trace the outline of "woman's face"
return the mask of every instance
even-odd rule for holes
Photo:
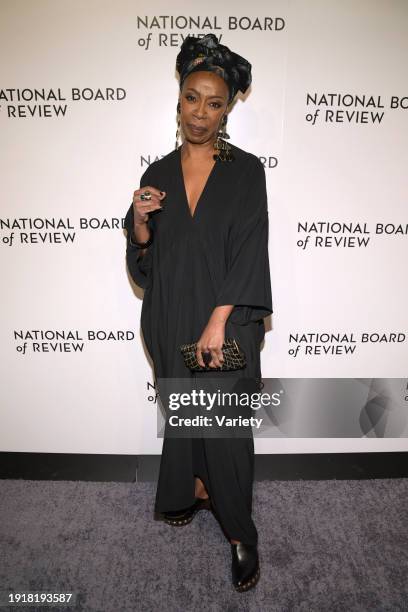
[[[200,144],[215,140],[223,117],[227,109],[229,92],[228,87],[223,78],[213,72],[201,70],[190,73],[184,82],[180,96],[180,124],[186,140],[193,143]]]

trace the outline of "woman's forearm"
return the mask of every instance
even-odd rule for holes
[[[133,230],[131,238],[133,242],[144,243],[148,241],[150,237],[150,231],[148,227],[147,223],[138,224],[134,222]],[[147,250],[147,248],[139,249],[139,256],[143,256]]]
[[[220,306],[217,306],[213,311],[210,318],[211,321],[217,323],[226,323],[227,320],[234,307],[234,305],[224,305]]]

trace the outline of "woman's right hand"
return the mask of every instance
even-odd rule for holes
[[[147,223],[149,217],[147,213],[154,210],[162,209],[161,201],[166,197],[166,192],[162,192],[157,188],[150,186],[145,186],[134,191],[133,198],[134,222],[137,225],[142,225]],[[149,190],[151,194],[151,200],[141,200],[140,195]]]

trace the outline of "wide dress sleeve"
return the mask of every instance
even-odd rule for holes
[[[262,319],[273,312],[268,247],[269,223],[265,170],[259,159],[255,157],[255,162],[246,182],[243,204],[232,226],[228,243],[228,269],[221,288],[217,295],[216,306],[231,304],[235,306],[229,317],[230,322],[242,325]]]
[[[133,202],[127,211],[124,222],[124,226],[127,232],[126,255],[126,262],[130,275],[135,283],[142,288],[146,289],[149,283],[152,263],[152,249],[153,243],[147,248],[144,255],[140,255],[141,249],[132,244],[131,237],[131,233],[133,229],[134,215]],[[140,180],[140,188],[144,187],[150,184],[151,180],[151,170],[149,165]],[[154,233],[154,218],[150,215],[147,224],[149,229]]]

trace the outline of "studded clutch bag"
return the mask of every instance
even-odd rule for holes
[[[222,366],[214,368],[207,365],[203,367],[199,364],[196,356],[197,346],[197,342],[181,345],[180,350],[184,359],[186,367],[193,371],[216,371],[235,370],[240,369],[246,366],[246,361],[245,354],[234,338],[226,338],[222,347],[224,359]]]

